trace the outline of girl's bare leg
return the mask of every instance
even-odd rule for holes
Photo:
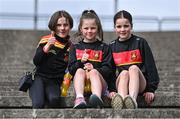
[[[132,65],[129,69],[129,95],[135,99],[137,99],[137,97],[139,93],[144,91],[146,86],[146,81],[142,73],[139,68],[135,65]]]
[[[116,82],[116,86],[119,94],[124,98],[127,94],[128,96],[129,82],[129,72],[127,70],[123,70],[119,75]]]
[[[92,94],[96,94],[100,99],[101,97],[102,93],[105,87],[107,87],[107,85],[101,74],[95,69],[91,69],[93,70],[89,71],[89,75],[91,83],[91,88]]]
[[[85,75],[85,70],[84,70],[80,68],[76,71],[74,78],[74,82],[73,80],[74,84],[74,87],[76,95],[76,99],[78,97],[83,97],[84,90],[85,84],[85,79],[86,73]]]

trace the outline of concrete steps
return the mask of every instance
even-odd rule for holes
[[[167,81],[161,81],[159,84],[157,91],[165,88],[170,89],[168,88],[172,89],[175,88],[173,89],[177,89],[180,88],[180,81],[177,81],[177,82],[174,80],[170,80],[167,84]],[[18,90],[18,82],[0,82],[0,91],[14,91]]]
[[[167,83],[168,79],[167,81],[161,81],[159,84],[157,91],[162,91],[160,90],[164,89],[168,90],[169,88],[169,91],[176,89],[180,89],[180,81],[177,81],[177,82],[174,80],[169,80],[171,81]],[[18,82],[1,82],[0,85],[0,91],[18,91]],[[71,85],[72,87],[72,84]]]
[[[105,108],[101,109],[95,109],[91,108],[83,109],[72,109],[74,100],[74,94],[73,89],[71,86],[68,97],[60,97],[61,104],[58,109],[32,109],[31,105],[31,101],[29,97],[28,92],[26,93],[18,91],[18,83],[19,79],[23,74],[24,72],[29,71],[33,68],[32,58],[34,54],[36,46],[39,41],[40,36],[47,33],[47,31],[30,31],[4,30],[0,32],[0,55],[1,53],[0,62],[0,118],[180,118],[180,53],[180,41],[179,43],[180,32],[161,32],[139,33],[134,34],[144,37],[148,42],[153,52],[157,67],[160,78],[159,86],[156,92],[156,96],[155,100],[151,105],[147,105],[144,101],[143,97],[138,97],[139,108],[134,110],[113,110],[110,106],[110,102],[107,98],[103,98],[105,103]],[[114,33],[106,32],[104,38],[105,36],[105,42],[109,43],[111,39],[115,37]]]
[[[18,83],[21,76],[22,75],[15,74],[13,75],[4,75],[2,76],[1,74],[0,78],[0,82],[3,84],[8,82],[12,84],[13,86],[14,84],[10,82],[14,82],[16,85]],[[169,75],[165,76],[160,76],[160,81],[173,81],[180,80],[180,79],[179,75],[175,76],[177,75],[174,75],[170,76],[172,75]]]
[[[20,76],[27,71],[31,71],[33,69],[27,68],[21,68],[17,67],[13,69],[3,69],[3,67],[0,71],[0,75],[3,76],[3,75],[6,76],[16,75]],[[174,76],[179,75],[180,75],[180,70],[179,72],[180,68],[179,67],[175,67],[171,66],[173,67],[168,67],[166,68],[162,67],[158,68],[158,72],[160,76],[166,75],[164,76],[169,75],[176,75]],[[171,69],[171,73],[170,71]]]
[[[155,100],[151,105],[147,105],[145,102],[143,97],[141,96],[138,97],[138,104],[140,108],[149,107],[157,107],[172,108],[176,108],[180,107],[180,93],[178,92],[169,92],[165,93],[165,92],[163,93],[157,93],[156,96]],[[23,108],[24,107],[31,107],[31,101],[28,95],[26,95],[26,96],[22,94],[22,96],[12,96],[14,95],[8,96],[0,96],[0,107],[9,107],[13,108],[19,107]],[[74,102],[73,104],[75,97],[73,96],[69,96],[67,97],[62,97],[58,98],[64,103],[61,105],[65,105],[65,107],[73,108]],[[108,100],[105,96],[103,99],[104,101],[105,107],[110,107],[110,105],[109,98]]]
[[[164,108],[155,108],[145,109],[147,108],[132,110],[131,109],[125,110],[127,109],[121,110],[113,110],[109,108],[101,109],[71,109],[65,108],[67,109],[0,109],[0,118],[35,118],[39,119],[46,118],[86,118],[180,118],[180,114],[179,116],[180,110],[177,108],[170,109]]]
[[[18,91],[18,87],[16,86],[11,86],[13,87],[9,86],[3,86],[5,87],[0,86],[0,96],[28,96],[28,93],[24,92]],[[167,87],[164,87],[166,86],[158,88],[156,92],[156,94],[159,94],[164,93],[162,94],[169,93],[175,93],[179,94],[178,93],[180,94],[180,86],[176,87],[175,87],[171,85]],[[69,93],[70,96],[73,96],[74,94],[74,93],[73,89],[70,89],[68,93]]]

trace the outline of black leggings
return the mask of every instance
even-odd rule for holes
[[[51,108],[53,107],[57,107],[59,106],[60,90],[60,81],[59,77],[58,79],[49,79],[39,76],[36,75],[32,85],[29,92],[30,96],[30,97],[32,100],[32,108],[44,108],[46,106]]]

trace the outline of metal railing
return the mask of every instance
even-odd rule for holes
[[[7,13],[0,13],[0,29],[32,29],[37,30],[35,29],[47,30],[47,27],[50,15],[48,14],[39,14],[35,15],[33,14]],[[133,16],[133,27],[134,31],[157,31],[172,30],[179,31],[180,29],[180,17],[167,17],[160,19],[158,17],[154,16]],[[113,16],[109,15],[107,17],[107,15],[105,16],[100,16],[100,20],[101,19],[104,31],[112,31],[113,29]],[[77,30],[79,19],[80,15],[72,15],[74,19],[74,26],[73,30]]]

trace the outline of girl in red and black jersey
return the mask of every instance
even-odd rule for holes
[[[47,104],[47,107],[55,107],[59,106],[58,101],[59,101],[60,93],[60,87],[63,80],[63,79],[68,62],[68,51],[70,43],[69,38],[70,38],[69,33],[73,26],[73,20],[69,13],[65,12],[67,11],[61,10],[63,11],[58,11],[53,14],[50,19],[48,27],[52,33],[48,35],[42,37],[40,41],[36,50],[35,57],[34,55],[33,61],[36,67],[35,78],[32,85],[30,89],[30,96],[32,100],[32,107],[35,108],[44,108]]]
[[[103,102],[101,98],[102,95],[108,95],[108,88],[107,84],[113,85],[111,84],[113,84],[109,77],[112,75],[112,53],[109,46],[106,44],[102,42],[103,37],[103,33],[100,21],[95,11],[91,10],[85,10],[82,14],[79,26],[78,31],[80,35],[78,35],[81,40],[80,42],[76,44],[70,49],[69,58],[69,62],[68,69],[73,76],[74,74],[74,87],[76,95],[75,104],[74,103],[74,108],[85,108],[87,105],[83,95],[90,92],[91,95],[89,99],[90,106],[95,107],[99,107],[103,106]],[[109,90],[112,86],[109,86]],[[89,83],[85,83],[89,81]]]
[[[116,86],[118,93],[113,96],[112,101],[112,107],[121,109],[124,108],[137,108],[137,103],[136,101],[138,94],[142,93],[145,97],[145,101],[149,104],[153,101],[154,97],[154,93],[158,86],[159,80],[159,78],[153,55],[149,46],[146,40],[140,37],[133,35],[131,31],[133,26],[132,21],[132,17],[130,13],[126,11],[122,10],[115,14],[114,19],[114,23],[115,31],[118,37],[116,40],[112,41],[110,45],[111,49],[112,49],[114,62],[117,69],[119,73],[116,82]],[[113,95],[113,93],[110,94]]]

